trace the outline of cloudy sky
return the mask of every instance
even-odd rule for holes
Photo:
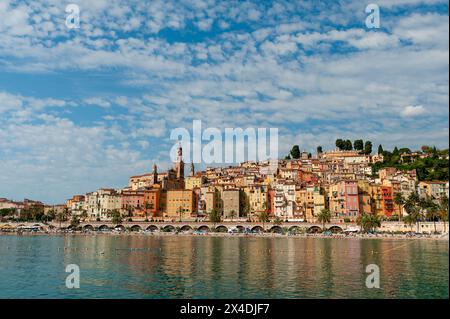
[[[204,127],[268,127],[279,128],[280,156],[284,156],[292,144],[299,144],[301,149],[315,151],[316,145],[332,148],[336,138],[372,140],[375,149],[380,143],[387,149],[396,145],[417,148],[424,144],[448,147],[449,126],[449,30],[448,1],[431,0],[365,1],[278,1],[154,0],[150,1],[94,0],[65,1],[57,0],[0,0],[0,196],[19,200],[27,197],[53,203],[62,202],[73,194],[84,193],[106,186],[121,187],[126,185],[128,176],[148,172],[155,161],[163,170],[170,162],[169,151],[174,142],[170,138],[171,129],[178,127],[191,129],[193,120],[200,119]],[[381,11],[381,28],[367,30],[365,7],[370,1],[378,4]],[[65,7],[70,3],[78,4],[80,9],[80,29],[67,29]]]

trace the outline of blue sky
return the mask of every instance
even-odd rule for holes
[[[174,142],[169,139],[171,130],[177,127],[191,128],[193,119],[202,120],[203,127],[268,127],[279,128],[280,156],[284,156],[293,144],[299,144],[302,150],[315,151],[316,145],[332,148],[336,138],[372,140],[375,149],[380,142],[387,150],[395,145],[417,148],[425,143],[448,148],[448,70],[449,47],[448,38],[448,1],[428,0],[370,1],[379,5],[381,13],[381,29],[366,29],[366,3],[358,1],[187,1],[45,0],[22,1],[0,0],[0,191],[0,196],[18,200],[27,197],[58,204],[76,193],[85,193],[101,187],[122,187],[127,184],[128,176],[148,172],[155,161],[163,169],[170,165],[169,151]],[[73,30],[67,29],[65,8],[68,3],[78,4],[81,11],[81,28]]]

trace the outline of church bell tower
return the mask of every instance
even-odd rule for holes
[[[177,150],[177,157],[175,165],[175,168],[177,179],[184,179],[184,163],[182,157],[182,148],[180,143],[179,146]]]

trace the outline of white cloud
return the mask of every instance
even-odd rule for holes
[[[168,161],[165,139],[173,127],[191,127],[193,119],[201,119],[205,127],[279,127],[283,148],[298,141],[311,152],[317,144],[332,148],[336,136],[370,139],[375,143],[411,146],[428,143],[448,146],[448,14],[443,12],[403,14],[382,17],[383,30],[371,31],[363,28],[364,13],[359,2],[344,1],[326,5],[319,15],[308,14],[315,2],[278,1],[267,5],[255,2],[179,1],[156,0],[144,2],[74,0],[82,9],[82,29],[68,32],[61,17],[64,8],[59,0],[31,1],[14,7],[4,0],[0,6],[0,46],[0,71],[64,75],[68,70],[82,96],[69,95],[65,98],[45,98],[0,91],[0,166],[7,173],[0,182],[0,193],[44,195],[32,186],[40,178],[59,194],[45,194],[44,199],[91,190],[99,186],[124,186],[128,174],[135,174],[148,165],[149,158]],[[81,124],[68,118],[77,118],[88,104],[105,108]],[[106,75],[98,87],[96,76],[85,83],[77,80],[78,70],[85,74]],[[14,21],[4,15],[17,9]],[[15,180],[14,186],[6,182]]]
[[[402,116],[407,117],[413,117],[417,116],[422,115],[426,112],[425,108],[421,105],[414,106],[412,105],[408,105],[410,106],[405,106],[401,112]]]
[[[111,103],[105,99],[104,98],[96,97],[90,97],[92,98],[87,98],[83,100],[84,102],[85,103],[89,105],[94,105],[102,107],[107,108],[111,106]]]

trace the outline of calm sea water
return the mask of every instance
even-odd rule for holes
[[[103,235],[33,236],[2,235],[0,239],[0,298],[449,298],[449,249],[447,241],[378,239],[344,239],[236,237]],[[80,289],[67,289],[65,285],[66,274],[65,267],[69,264],[77,264],[80,268]],[[380,269],[380,289],[367,289],[365,283],[366,277],[365,268],[368,264],[377,264]]]

